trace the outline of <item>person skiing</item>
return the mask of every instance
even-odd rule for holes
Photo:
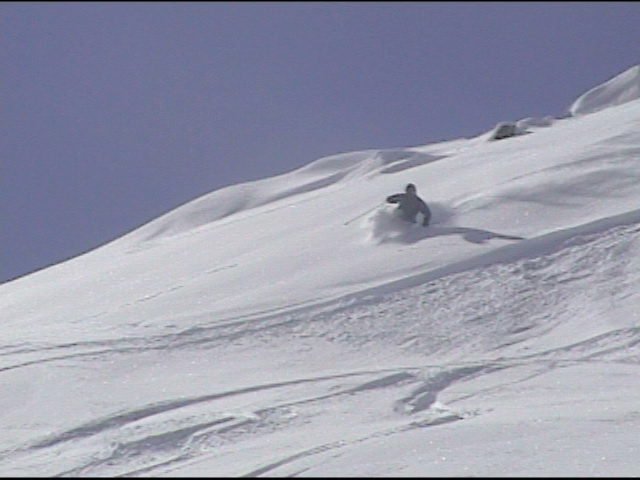
[[[423,214],[423,220],[422,225],[426,227],[429,223],[431,216],[431,211],[425,202],[417,195],[415,184],[409,183],[405,188],[405,193],[400,193],[391,195],[386,198],[386,202],[392,204],[398,204],[398,210],[403,219],[412,223],[416,223],[416,217],[419,212]]]

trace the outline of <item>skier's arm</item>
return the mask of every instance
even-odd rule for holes
[[[401,198],[402,198],[403,194],[395,194],[387,197],[386,200],[387,203],[399,203]]]

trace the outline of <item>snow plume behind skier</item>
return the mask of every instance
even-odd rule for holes
[[[412,243],[429,235],[427,230],[420,228],[414,228],[420,219],[423,226],[427,226],[432,218],[431,211],[424,201],[416,195],[416,190],[414,184],[408,184],[404,193],[395,194],[388,197],[379,205],[374,213],[366,216],[366,226],[369,233],[367,241],[378,244],[387,242]],[[396,204],[397,208],[392,209],[386,208],[392,204]]]

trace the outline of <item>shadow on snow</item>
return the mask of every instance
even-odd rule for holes
[[[523,237],[505,234],[482,229],[454,226],[441,225],[454,215],[451,210],[443,206],[430,204],[432,215],[432,222],[427,228],[421,225],[422,218],[419,214],[416,224],[408,223],[397,215],[395,210],[384,208],[380,209],[367,219],[370,230],[370,240],[380,244],[391,242],[409,244],[413,244],[429,238],[452,235],[459,235],[466,241],[476,244],[482,244],[492,239],[515,240],[524,240]]]

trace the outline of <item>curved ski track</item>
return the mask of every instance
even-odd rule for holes
[[[149,337],[51,345],[17,345],[0,348],[0,372],[45,363],[128,355],[164,349],[233,349],[254,344],[280,345],[284,340],[293,353],[308,350],[308,339],[320,340],[362,353],[391,349],[408,358],[422,357],[425,361],[369,370],[344,367],[345,371],[271,382],[184,398],[152,402],[104,416],[0,452],[0,464],[27,472],[46,467],[48,458],[64,454],[70,457],[65,471],[47,471],[46,475],[61,476],[108,475],[137,476],[171,473],[172,469],[215,456],[226,447],[260,435],[278,435],[314,421],[323,410],[338,409],[342,401],[352,405],[374,405],[367,412],[386,421],[356,430],[349,438],[315,439],[283,458],[261,462],[243,476],[261,476],[294,461],[411,429],[431,427],[475,417],[483,412],[456,410],[456,403],[475,394],[461,395],[442,405],[438,396],[449,387],[483,375],[527,366],[512,383],[580,362],[615,362],[640,365],[640,328],[630,322],[554,348],[538,349],[529,345],[575,317],[574,296],[582,295],[580,303],[598,307],[600,301],[589,287],[597,284],[600,296],[618,300],[634,295],[640,269],[632,269],[618,259],[631,257],[631,251],[640,251],[640,209],[621,215],[511,245],[455,265],[323,303],[252,318],[229,319],[226,323],[197,326],[180,332]],[[248,397],[260,393],[259,407],[246,410],[229,408],[229,400]],[[371,392],[384,392],[372,401]]]

